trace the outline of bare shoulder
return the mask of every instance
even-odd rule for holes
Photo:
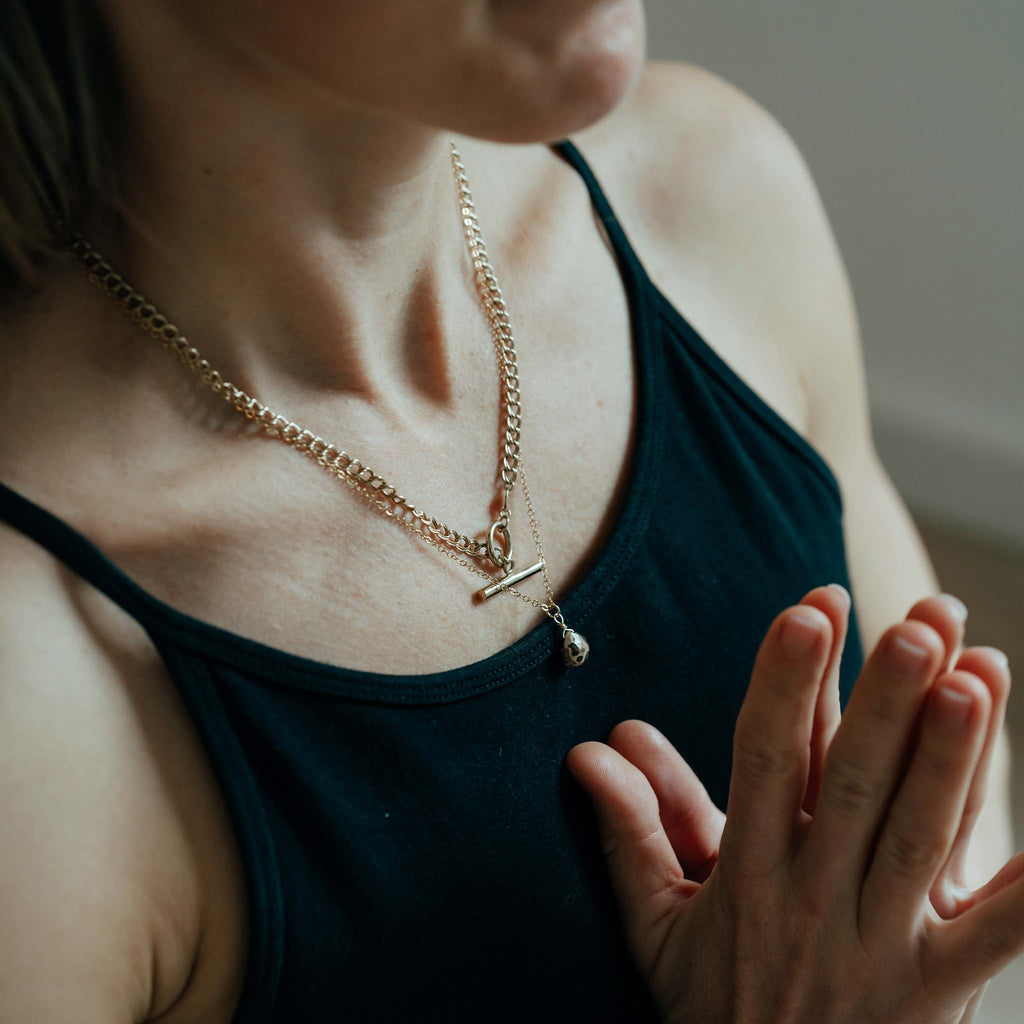
[[[719,76],[696,65],[670,61],[650,61],[631,92],[613,113],[578,135],[581,144],[594,151],[611,173],[630,186],[626,195],[633,213],[660,243],[678,246],[681,239],[694,240],[705,237],[726,241],[731,236],[746,244],[765,243],[766,226],[779,229],[784,217],[799,212],[810,219],[821,212],[816,188],[798,147],[781,123],[755,100]]]
[[[165,686],[140,628],[31,541],[0,524],[0,812],[5,840],[0,855],[0,948],[0,1017],[11,1020],[141,1022],[163,1011],[179,997],[191,970],[202,928],[199,897],[201,874],[185,824],[188,809],[181,804],[194,769],[174,723],[173,689]]]
[[[606,118],[577,136],[581,147],[616,188],[616,205],[631,236],[642,241],[642,258],[656,284],[715,348],[761,392],[784,397],[791,389],[780,373],[791,372],[802,396],[802,409],[785,400],[793,426],[827,446],[826,427],[839,367],[844,378],[859,370],[860,340],[848,280],[821,198],[807,163],[788,131],[758,102],[709,70],[681,62],[651,61],[628,97]],[[769,360],[785,356],[789,370],[773,369]]]

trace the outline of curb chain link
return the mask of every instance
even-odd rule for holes
[[[281,414],[225,379],[165,315],[128,283],[84,237],[69,230],[64,238],[68,249],[77,258],[90,281],[118,303],[126,315],[263,432],[290,445],[348,485],[377,510],[489,583],[500,582],[467,559],[487,560],[510,573],[513,562],[499,551],[495,560],[489,555],[487,542],[471,538],[416,507],[367,464]],[[482,237],[464,164],[453,141],[450,153],[459,196],[460,212],[478,291],[489,320],[503,386],[505,414],[501,476],[504,498],[498,521],[507,529],[511,515],[508,502],[518,474],[522,474],[523,489],[538,555],[544,564],[542,573],[548,600],[547,605],[510,585],[503,589],[544,612],[564,631],[565,622],[553,596],[521,452],[521,402],[517,356],[508,313]]]

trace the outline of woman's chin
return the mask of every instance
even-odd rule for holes
[[[627,95],[641,74],[646,56],[646,37],[642,7],[631,1],[605,5],[584,20],[557,50],[531,60],[529,73],[507,76],[508,90],[504,102],[476,112],[476,123],[459,128],[467,134],[499,142],[514,143],[553,142],[584,129],[609,114]],[[499,108],[506,116],[494,116]]]
[[[562,136],[582,130],[610,113],[632,89],[642,71],[646,56],[646,39],[641,18],[639,27],[621,20],[615,29],[599,34],[591,47],[580,46],[571,74],[567,77],[565,93],[560,108],[566,120],[555,133]],[[552,110],[552,116],[558,116],[559,106]]]

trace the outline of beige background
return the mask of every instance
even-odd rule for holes
[[[767,107],[795,137],[818,182],[851,277],[861,321],[875,437],[879,452],[918,522],[944,588],[963,597],[970,609],[967,643],[1002,646],[1024,681],[1024,676],[1024,520],[1024,286],[1024,0],[704,0],[700,3],[647,0],[651,57],[692,60],[726,77]],[[986,1024],[1016,1024],[1024,1019],[1024,962],[1005,970],[992,985],[980,1020]],[[1018,849],[1024,844],[1024,695],[1012,697],[1009,716],[1018,754],[1014,788]]]

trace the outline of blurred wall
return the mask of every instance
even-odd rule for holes
[[[914,515],[1024,552],[1024,56],[1024,0],[768,0],[647,0],[650,57],[690,60],[723,75],[767,107],[793,135],[813,171],[847,263],[860,315],[877,447]]]

